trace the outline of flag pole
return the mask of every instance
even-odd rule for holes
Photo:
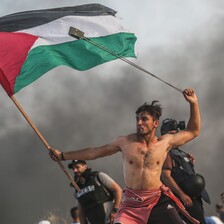
[[[82,39],[95,46],[111,54],[121,60],[142,71],[161,81],[166,84],[175,89],[181,93],[184,91],[180,89],[167,82],[155,75],[141,67],[127,59],[120,56],[114,52],[107,48],[88,38],[84,36],[84,32],[76,28],[72,27],[70,27],[69,31],[69,35],[78,39]]]
[[[49,151],[53,151],[52,150],[50,146],[46,140],[42,135],[35,125],[31,120],[27,114],[23,109],[14,96],[10,96],[11,99],[16,106],[19,110],[30,125],[36,133],[45,146]],[[58,165],[59,165],[64,172],[66,176],[70,179],[71,182],[77,191],[80,191],[80,189],[76,182],[74,180],[70,173],[69,173],[61,162],[60,160],[57,160]]]

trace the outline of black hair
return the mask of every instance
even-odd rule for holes
[[[217,203],[215,207],[217,208],[215,209],[222,209],[223,208],[223,204],[221,203]]]
[[[159,101],[153,100],[151,104],[146,103],[146,102],[137,109],[136,114],[138,114],[142,112],[147,112],[152,116],[154,120],[159,120],[159,119],[162,114],[162,110],[161,105],[157,104]]]
[[[78,211],[78,207],[73,207],[72,209],[71,207],[70,214],[71,212],[71,216],[74,220],[75,219],[79,217]]]

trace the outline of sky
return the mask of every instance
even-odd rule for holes
[[[222,172],[224,168],[223,132],[224,120],[223,110],[224,80],[223,76],[224,66],[224,30],[223,26],[224,18],[224,0],[193,0],[183,1],[175,0],[109,1],[41,0],[37,1],[31,0],[1,0],[0,16],[23,11],[60,7],[92,3],[100,3],[117,11],[117,17],[125,27],[137,36],[136,51],[137,59],[130,59],[136,64],[181,89],[192,87],[196,91],[201,109],[202,125],[201,135],[181,148],[187,152],[193,153],[196,159],[195,170],[203,175],[206,181],[206,188],[210,195],[212,202],[210,206],[204,203],[205,215],[216,215],[215,205],[219,200],[219,196],[224,190],[224,181]],[[157,100],[161,103],[163,110],[162,120],[166,118],[189,121],[189,106],[181,93],[147,74],[132,67],[122,61],[117,60],[96,67],[84,72],[79,72],[63,66],[54,69],[15,95],[17,100],[51,146],[64,151],[75,150],[89,146],[99,146],[110,142],[118,136],[135,132],[135,111],[142,103]],[[0,192],[0,208],[1,224],[34,224],[51,214],[56,215],[66,220],[70,218],[69,209],[76,204],[73,195],[73,189],[69,186],[70,182],[58,165],[49,158],[48,151],[2,88],[0,88],[0,175],[1,179]],[[121,153],[112,156],[87,162],[93,170],[100,170],[107,173],[112,177],[123,187],[123,178]],[[62,163],[67,167],[68,161]]]

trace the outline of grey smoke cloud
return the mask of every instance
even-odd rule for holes
[[[117,136],[130,133],[135,131],[135,111],[138,106],[146,101],[159,100],[163,107],[163,115],[161,120],[167,117],[188,121],[189,107],[180,93],[157,80],[117,60],[97,67],[85,72],[79,72],[63,67],[58,68],[50,72],[17,94],[16,97],[27,113],[51,146],[64,150],[77,149],[84,147],[102,145],[113,140]],[[133,27],[137,33],[139,50],[138,57],[134,62],[179,88],[193,87],[197,92],[201,107],[202,123],[202,132],[199,138],[184,146],[183,149],[193,153],[196,158],[196,170],[205,176],[212,202],[210,206],[205,205],[206,215],[211,215],[215,214],[214,206],[223,190],[224,181],[222,177],[224,151],[222,150],[223,144],[223,126],[224,122],[222,97],[224,93],[223,86],[223,66],[224,51],[223,42],[224,34],[222,26],[224,18],[218,9],[215,17],[214,12],[216,8],[222,9],[224,5],[219,0],[213,5],[204,0],[202,9],[207,13],[211,12],[214,18],[208,21],[206,16],[202,17],[206,22],[187,25],[185,29],[177,24],[172,28],[172,23],[169,23],[167,38],[158,35],[166,33],[162,28],[158,28],[157,23],[162,24],[157,15],[151,25],[152,37],[147,33],[145,26]],[[1,198],[0,203],[2,224],[15,223],[21,224],[28,223],[36,223],[49,212],[54,212],[69,219],[69,210],[75,203],[73,196],[73,190],[69,186],[69,181],[59,167],[48,156],[48,152],[30,127],[7,96],[4,90],[0,87],[0,140],[1,144],[0,157],[0,175],[2,179],[0,187]],[[121,155],[119,154],[110,157],[87,162],[93,169],[105,171],[123,186]],[[130,15],[136,3],[130,2],[130,12],[123,9],[123,3],[109,6],[119,11],[125,22],[131,20]],[[159,1],[161,8],[157,8],[150,0],[149,3],[159,11],[165,11],[166,6],[164,1]],[[172,7],[176,1],[172,1],[167,9],[170,12],[179,8]],[[142,9],[142,14],[138,17],[146,16],[146,9]],[[190,22],[193,17],[198,18],[195,12],[189,18]],[[133,22],[133,24],[144,24],[141,20]],[[179,35],[172,39],[170,33]],[[183,36],[182,37],[180,29],[186,30]],[[7,12],[7,4],[3,2],[4,8]],[[53,4],[45,3],[46,8]],[[176,33],[172,30],[178,25]],[[72,3],[68,1],[64,4]],[[19,10],[20,6],[15,6]],[[183,20],[189,17],[185,16]]]

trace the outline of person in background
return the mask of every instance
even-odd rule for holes
[[[194,168],[194,164],[195,160],[192,154],[186,153],[182,150],[176,147],[170,150],[164,163],[162,171],[161,178],[164,184],[169,187],[176,196],[181,200],[189,214],[196,219],[200,221],[201,224],[206,224],[204,216],[204,210],[203,206],[202,199],[210,204],[210,199],[208,194],[205,188],[205,182],[203,177],[195,172]],[[161,127],[161,135],[170,134],[174,134],[180,131],[185,129],[185,122],[183,121],[177,122],[175,119],[168,119],[163,120]],[[183,219],[186,223],[190,223],[186,218],[182,216]]]
[[[79,208],[77,207],[73,207],[72,209],[71,207],[70,213],[73,220],[71,224],[80,224],[79,212]]]
[[[224,221],[224,192],[220,194],[220,197],[221,201],[220,202],[216,204],[216,211],[219,215],[219,216],[223,223]]]
[[[76,182],[80,189],[80,191],[75,190],[75,196],[78,201],[80,214],[80,220],[82,224],[86,223],[91,224],[108,224],[113,223],[115,215],[116,215],[122,199],[122,189],[113,179],[103,172],[93,171],[87,165],[86,161],[82,160],[74,160],[67,166],[74,171],[74,178]]]
[[[223,224],[223,222],[216,216],[209,216],[205,217],[206,224]]]
[[[46,220],[41,220],[43,221],[38,222],[38,224],[51,224],[50,221]]]

